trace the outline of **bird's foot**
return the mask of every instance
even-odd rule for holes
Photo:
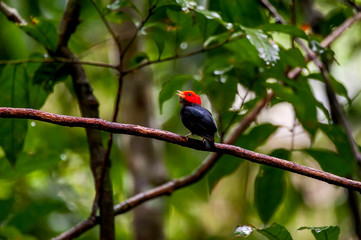
[[[188,141],[189,136],[192,135],[192,132],[186,135],[185,136],[186,140]]]

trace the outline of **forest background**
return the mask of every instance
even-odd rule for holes
[[[361,239],[360,200],[360,107],[361,15],[359,3],[349,0],[278,0],[207,1],[171,0],[127,0],[105,1],[96,0],[16,1],[0,1],[0,239],[176,239],[228,239],[232,238],[269,239]],[[177,90],[193,90],[201,95],[204,106],[210,110],[217,121],[220,139],[216,138],[216,148],[209,151],[195,135],[188,142],[183,136],[188,133],[180,120]]]

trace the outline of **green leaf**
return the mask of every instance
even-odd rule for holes
[[[292,240],[292,238],[290,234],[285,227],[276,223],[273,223],[270,227],[262,229],[256,230],[268,239],[271,240]]]
[[[271,218],[276,211],[278,207],[281,203],[283,199],[285,188],[284,171],[273,167],[265,166],[261,166],[255,181],[254,190],[255,205],[259,216],[264,223],[268,223]],[[284,159],[288,159],[290,152],[284,149],[280,149],[275,151],[270,155]]]
[[[236,1],[209,1],[208,4],[210,9],[220,12],[223,20],[229,22],[239,24],[249,27],[257,27],[265,23],[265,21],[268,21],[268,17],[266,16],[266,12],[260,7],[258,2],[253,0],[242,0],[242,4]]]
[[[347,164],[351,164],[349,165],[355,164],[354,162],[354,158],[351,146],[349,142],[344,140],[347,139],[347,135],[345,131],[341,126],[332,124],[333,125],[325,124],[320,124],[320,128],[331,141],[335,144],[337,151],[337,152],[344,160],[346,165]]]
[[[264,60],[265,61],[267,65],[276,63],[280,58],[279,53],[279,49],[278,45],[269,41],[268,37],[262,30],[243,27],[243,29],[246,33],[246,37],[250,42],[257,50],[260,58]]]
[[[24,30],[28,35],[32,37],[41,44],[48,50],[52,52],[55,52],[57,47],[57,41],[58,37],[57,32],[55,27],[50,21],[43,18],[32,18],[31,22],[26,25],[23,25],[19,27]]]
[[[298,48],[292,48],[286,50],[280,51],[280,56],[283,61],[285,61],[286,64],[292,67],[299,67],[306,68],[307,66],[305,59],[301,52]]]
[[[239,68],[243,69],[244,74],[248,75],[256,70],[258,72],[260,67],[264,68],[264,60],[260,58],[257,49],[251,44],[249,40],[244,37],[239,40],[228,43],[224,48],[228,50],[230,55],[229,57],[234,63]],[[220,48],[219,56],[220,60],[227,53],[229,53]],[[253,84],[253,82],[249,82],[244,86],[249,86]],[[242,82],[242,78],[237,81]]]
[[[249,150],[254,150],[258,147],[262,146],[267,140],[278,128],[279,127],[274,125],[267,123],[256,126],[252,129],[248,134],[240,136],[237,140],[235,144],[235,145],[240,146]]]
[[[120,0],[116,0],[114,1],[110,4],[107,5],[106,8],[107,9],[111,11],[115,11],[119,9],[124,7],[131,6],[133,5],[131,1]]]
[[[65,64],[63,63],[57,63],[53,62],[55,63],[42,63],[38,69],[36,71],[34,75],[33,82],[34,85],[40,85],[46,92],[51,93],[56,83],[63,81],[65,81],[66,77],[69,75],[69,71],[67,69]]]
[[[212,20],[216,22],[227,29],[231,29],[233,26],[232,24],[227,22],[223,20],[221,15],[218,12],[207,9],[202,6],[199,6],[195,1],[191,0],[175,0],[175,1],[181,8],[184,13],[188,13],[191,11],[196,13],[202,16],[209,21]]]
[[[188,12],[183,12],[176,9],[170,8],[166,8],[166,14],[168,17],[167,22],[167,26],[165,30],[168,32],[167,36],[163,36],[162,38],[167,41],[171,44],[176,44],[173,51],[177,49],[183,42],[189,42],[194,40],[198,38],[200,34],[198,30],[193,21],[192,15]],[[172,38],[168,37],[171,33],[173,36]],[[174,54],[174,52],[171,53]]]
[[[241,136],[236,141],[235,145],[240,146],[249,150],[253,150],[258,147],[264,144],[271,135],[276,131],[278,127],[270,124],[263,124],[253,128],[249,133]],[[240,164],[244,162],[244,161],[238,158],[226,155],[221,157],[216,166],[213,167],[207,177],[208,179],[209,188],[213,190],[215,186],[222,178],[231,174],[236,171]]]
[[[324,48],[318,41],[312,40],[310,41],[309,42],[309,48],[316,53],[321,56],[323,61],[332,62],[330,61],[335,59],[334,58],[335,53],[329,48]]]
[[[27,120],[23,119],[0,119],[0,133],[1,137],[0,139],[0,143],[6,154],[7,158],[13,166],[16,162],[18,157],[23,148],[25,138],[28,128]]]
[[[240,238],[245,239],[252,236],[251,233],[256,232],[262,234],[266,239],[271,240],[292,240],[292,238],[290,234],[285,227],[279,224],[275,223],[272,224],[272,225],[266,228],[256,228],[252,226],[248,225],[238,226],[234,232],[233,235],[234,238]],[[255,238],[250,238],[253,239]]]
[[[110,11],[107,9],[104,10],[104,15],[107,15],[107,20],[111,21],[112,22],[117,24],[121,24],[125,22],[126,21],[130,20],[132,18],[129,15],[124,12],[120,11]]]
[[[304,227],[300,227],[298,230],[298,231],[303,230],[311,230],[311,231],[314,236],[316,240],[337,240],[339,239],[340,229],[338,226],[332,226],[314,227],[310,227],[306,226]]]
[[[297,118],[305,129],[311,134],[311,138],[315,136],[319,123],[318,123],[316,106],[318,103],[313,94],[307,81],[299,77],[298,81],[290,81],[286,79],[282,79],[286,82],[286,85],[282,85],[278,83],[268,83],[267,85],[273,89],[277,98],[278,98],[282,101],[286,101],[292,104],[295,110]]]
[[[148,53],[142,52],[138,53],[137,54],[137,55],[131,59],[130,66],[132,68],[133,68],[141,64],[142,62],[150,60],[149,59],[149,58],[147,54]]]
[[[158,59],[160,59],[165,47],[165,43],[166,37],[168,33],[162,28],[158,25],[154,24],[151,25],[146,27],[145,31],[149,34],[156,45],[158,50]]]
[[[224,26],[225,28],[230,29],[234,26],[230,23],[225,22],[222,18],[220,14],[214,11],[211,11],[206,9],[202,7],[197,7],[197,8],[193,10],[198,13],[203,15],[206,19],[211,20],[215,20],[220,24]]]
[[[8,217],[14,210],[13,211],[14,199],[12,198],[8,198],[10,199],[0,199],[0,222],[4,222]]]
[[[336,79],[331,75],[330,76],[330,80],[329,78],[332,87],[336,94],[345,97],[349,104],[353,103],[352,102],[352,99],[349,97],[348,92],[345,86]],[[322,77],[321,73],[314,73],[307,76],[308,79],[318,80],[319,81],[324,82],[324,78]]]
[[[204,48],[207,48],[216,45],[224,43],[228,41],[231,41],[235,39],[240,39],[244,37],[244,33],[239,31],[231,34],[227,32],[216,35],[213,35],[206,39],[203,45]]]
[[[22,176],[37,170],[46,169],[44,170],[52,169],[56,168],[60,160],[60,154],[52,150],[48,150],[40,149],[39,150],[35,150],[31,154],[23,152],[19,155],[15,168],[18,175]],[[47,159],[47,161],[43,161],[43,159]]]
[[[27,76],[25,70],[23,66],[11,65],[7,65],[3,71],[0,77],[0,88],[2,92],[0,95],[0,106],[9,107],[28,107],[29,103],[29,95],[27,86],[28,82]],[[23,147],[24,142],[28,127],[27,120],[23,119],[16,119],[13,118],[9,119],[0,119],[0,144],[4,150],[7,158],[11,164],[15,164],[17,159],[18,154],[20,153]]]
[[[243,159],[238,158],[226,155],[224,155],[219,159],[217,163],[211,170],[207,177],[209,188],[209,189],[213,190],[214,188],[221,179],[235,172],[238,168],[244,161]]]
[[[0,95],[0,106],[11,107],[28,107],[28,94],[26,86],[28,85],[29,80],[26,73],[25,69],[23,65],[6,65],[6,66],[1,73],[0,78],[0,88],[2,92]]]
[[[176,96],[177,90],[181,90],[184,85],[189,81],[193,80],[193,76],[187,75],[176,75],[169,80],[163,84],[162,88],[159,94],[158,100],[160,109],[160,113],[162,114],[162,111],[163,103],[169,99],[175,96]]]
[[[230,109],[235,98],[237,93],[237,89],[238,79],[233,75],[232,70],[233,67],[228,58],[217,56],[208,59],[203,69],[203,76],[202,83],[205,89],[207,89],[207,95],[212,104],[212,106],[216,111],[218,113],[222,115]]]
[[[203,44],[203,47],[206,48],[226,42],[227,40],[230,36],[230,34],[226,32],[227,33],[216,34],[218,35],[213,35],[206,39]]]
[[[53,211],[63,209],[65,208],[64,203],[60,201],[51,199],[45,199],[36,202],[24,208],[19,211],[15,212],[8,224],[14,226],[24,233],[27,233],[33,230],[38,229],[39,225],[44,223],[45,217],[49,215]],[[28,220],[31,219],[31,221]]]
[[[11,165],[10,161],[6,158],[5,157],[1,157],[0,160],[0,179],[10,179],[15,177],[16,175],[15,169],[13,165]]]
[[[288,34],[292,36],[308,40],[308,37],[303,30],[300,29],[295,26],[291,25],[275,24],[267,24],[262,27],[263,30],[267,32],[279,32]]]
[[[310,155],[313,158],[318,162],[323,170],[340,176],[345,176],[343,177],[349,176],[352,172],[353,167],[354,167],[351,161],[343,156],[340,155],[332,151],[324,149],[304,149],[303,151]]]
[[[50,92],[46,90],[40,80],[36,83],[36,78],[35,76],[39,69],[44,63],[28,63],[30,64],[25,64],[27,77],[30,80],[27,85],[29,97],[29,102],[28,107],[36,109],[40,109],[42,107]],[[42,54],[34,53],[29,56],[29,58],[38,58],[43,59],[43,55]],[[50,78],[51,76],[44,75],[43,77],[46,78]],[[55,74],[53,73],[49,73],[50,75]],[[56,79],[59,76],[55,76]],[[64,73],[59,73],[60,75]],[[49,80],[47,81],[51,81],[53,80]]]

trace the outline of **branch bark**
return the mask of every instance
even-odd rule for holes
[[[0,11],[2,11],[7,18],[8,20],[21,25],[26,25],[27,23],[21,16],[15,8],[12,8],[7,5],[2,1],[0,1]]]
[[[155,189],[152,189],[143,193],[141,193],[126,201],[120,204],[115,207],[116,214],[119,214],[132,208],[131,206],[135,206],[149,199],[154,198],[161,195],[170,194],[173,191],[182,187],[183,186],[187,186],[181,181],[187,178],[177,179],[172,181]],[[348,27],[355,22],[361,18],[361,14],[358,13],[353,17],[349,19],[343,24],[328,36],[323,42],[322,46],[327,46],[339,36]],[[139,66],[134,69],[130,69],[123,73],[127,74],[145,66],[155,63],[189,56],[204,52],[211,49],[202,49],[197,52],[182,56],[173,56],[168,59],[164,59],[159,61],[149,62]],[[74,227],[73,229],[89,229],[99,223],[99,218],[94,219],[89,219]],[[73,126],[68,124],[68,119],[62,120],[60,119],[56,124],[67,126]],[[296,69],[293,73],[297,73],[292,75],[290,71],[288,76],[291,78],[295,78],[300,73],[300,69]],[[205,163],[206,167],[202,168],[203,164],[195,173],[199,176],[200,169],[209,169],[207,164],[213,161],[208,162],[209,158]],[[102,128],[109,128],[109,131],[114,131],[105,125],[99,128],[105,130]],[[138,131],[142,132],[142,129],[138,129],[136,125],[129,125],[134,127]],[[43,118],[39,116],[34,115],[32,119]],[[90,123],[82,123],[77,122],[74,126],[78,124],[82,125],[82,124],[86,125]],[[44,120],[38,119],[38,120],[51,122],[54,120],[46,120],[46,116]],[[5,109],[0,109],[0,116],[5,113],[1,112]],[[164,190],[164,194],[160,191],[165,188],[163,187],[168,187]],[[25,113],[23,113],[23,118],[27,118]],[[141,134],[145,134],[145,132],[141,133],[137,136],[144,136]],[[211,155],[220,155],[218,152]],[[58,238],[61,239],[72,239],[70,238]],[[29,110],[29,109],[25,111],[37,111],[35,110]],[[98,124],[103,125],[101,123],[95,123],[96,126]],[[196,142],[193,144],[201,144],[194,140]],[[45,113],[43,114],[47,115],[50,113]],[[193,176],[193,174],[189,176],[188,177]],[[355,181],[355,182],[359,184],[359,182]],[[192,184],[187,182],[186,184]],[[181,187],[175,187],[179,185]],[[202,173],[200,178],[203,176]],[[61,117],[66,117],[65,115]],[[197,179],[196,177],[192,179]],[[76,234],[72,236],[77,236]],[[176,135],[177,136],[181,138],[180,136]],[[80,234],[78,231],[78,235]]]
[[[116,215],[121,214],[132,209],[134,207],[139,205],[144,202],[164,195],[168,195],[174,191],[195,183],[204,177],[207,172],[214,166],[222,154],[215,152],[208,157],[192,174],[186,176],[179,180],[175,179],[169,182],[163,184],[153,189],[148,190],[142,193],[139,193],[131,198],[122,202],[118,204],[114,207],[114,211]],[[269,103],[273,96],[273,94],[269,94],[258,103],[247,115],[238,125],[231,135],[225,142],[227,144],[233,144],[237,139],[247,128],[256,118],[264,107]],[[98,224],[97,220],[91,221],[91,219],[87,219],[62,234],[64,236],[68,236],[69,238],[78,236],[82,233],[86,231],[90,228]],[[167,188],[175,188],[168,191]],[[181,185],[177,187],[177,183]]]
[[[95,129],[120,134],[124,134],[138,136],[155,139],[202,151],[216,152],[222,154],[226,154],[241,158],[249,161],[274,167],[323,181],[333,185],[339,186],[361,192],[361,182],[342,177],[326,172],[297,164],[289,161],[274,157],[250,151],[237,146],[226,144],[215,143],[215,149],[207,149],[202,141],[191,139],[187,140],[185,137],[171,132],[130,124],[126,124],[110,122],[101,119],[95,118],[74,117],[55,114],[32,109],[22,108],[12,108],[0,107],[0,117],[7,118],[16,118],[31,119],[69,127],[83,127],[89,129]]]
[[[100,221],[100,239],[109,240],[115,239],[114,216],[113,207],[113,199],[112,186],[110,176],[110,165],[105,165],[105,169],[103,170],[105,155],[105,150],[103,146],[101,132],[95,129],[91,129],[87,128],[86,131],[89,147],[91,168],[94,179],[96,194],[100,197],[97,199],[100,212],[99,223]],[[98,108],[99,104],[96,98],[93,94],[91,86],[82,65],[76,64],[70,65],[70,70],[72,77],[74,89],[76,93],[81,113],[83,117],[88,117],[99,118],[99,112]],[[56,55],[76,61],[79,61],[75,54],[71,52],[67,45],[70,38],[76,29],[77,25],[80,23],[79,18],[81,7],[81,2],[74,0],[70,0],[67,4],[64,14],[58,29],[59,33],[58,46]],[[103,183],[102,188],[97,189],[98,183],[102,180]],[[95,217],[92,213],[89,218],[92,219]]]

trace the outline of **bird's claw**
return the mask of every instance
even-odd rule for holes
[[[188,141],[189,136],[193,134],[192,133],[188,133],[190,134],[185,135],[186,140]]]

